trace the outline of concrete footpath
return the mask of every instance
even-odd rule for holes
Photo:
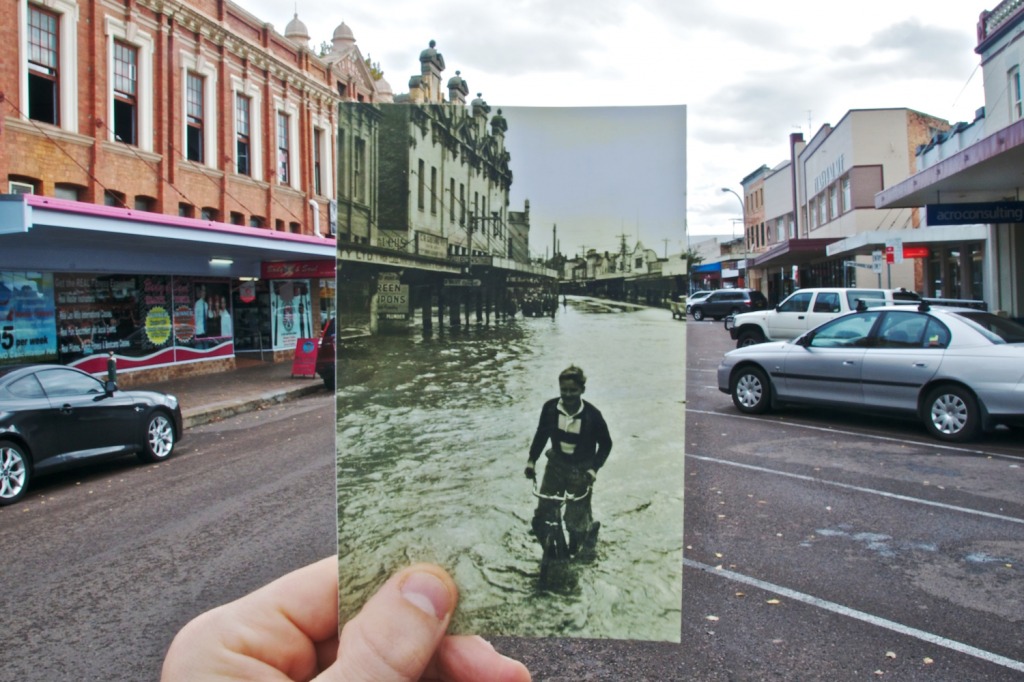
[[[237,368],[230,371],[157,382],[144,382],[129,389],[150,389],[172,394],[178,398],[183,414],[184,425],[186,429],[255,409],[315,393],[329,394],[319,376],[291,376],[292,362],[275,363],[240,361]]]

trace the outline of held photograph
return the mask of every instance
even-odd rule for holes
[[[479,99],[464,105],[350,105],[351,143],[338,164],[343,186],[348,170],[365,169],[351,195],[377,198],[360,218],[339,196],[338,338],[336,367],[338,538],[341,626],[357,613],[367,598],[395,571],[413,562],[434,562],[453,574],[461,595],[449,632],[498,636],[603,638],[679,642],[681,625],[684,467],[685,331],[663,305],[684,287],[686,107],[556,108],[492,107]],[[361,232],[392,245],[387,254],[357,247]]]

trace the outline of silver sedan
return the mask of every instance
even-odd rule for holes
[[[970,440],[1002,424],[1013,427],[1024,426],[1024,326],[985,311],[923,305],[919,307],[889,306],[849,314],[830,321],[793,340],[739,348],[726,353],[717,371],[719,391],[730,394],[737,409],[748,414],[759,414],[786,404],[827,406],[917,418],[938,439],[960,442]]]

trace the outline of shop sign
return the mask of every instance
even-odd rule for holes
[[[481,287],[481,280],[477,279],[462,279],[446,278],[444,281],[444,286],[451,287]]]
[[[300,338],[296,341],[291,374],[293,376],[316,376],[316,367],[317,345],[316,339],[310,338]]]
[[[409,311],[409,286],[401,284],[397,276],[392,273],[386,273],[390,276],[382,276],[378,281],[377,304],[378,316],[382,319],[406,319]]]
[[[240,300],[245,303],[252,303],[256,297],[256,289],[255,282],[251,281],[244,281],[239,288],[239,292]]]
[[[416,231],[416,253],[420,255],[437,258],[447,258],[447,253],[448,239],[423,232]]]
[[[261,262],[261,278],[268,279],[296,279],[319,278],[331,278],[335,276],[336,265],[334,260],[313,260],[309,261]]]
[[[402,231],[388,230],[378,230],[377,245],[382,248],[405,252],[410,240],[407,233]]]
[[[1016,201],[1005,201],[1003,202],[990,202],[947,204],[931,204],[925,206],[928,226],[976,224],[1024,223],[1024,202]]]

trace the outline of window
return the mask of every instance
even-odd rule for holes
[[[432,166],[431,168],[430,183],[430,208],[432,216],[437,214],[437,191],[438,177],[437,168]]]
[[[792,295],[777,307],[778,312],[793,312],[800,313],[807,312],[813,296],[813,292],[799,292]]]
[[[30,4],[28,10],[28,115],[31,119],[55,125],[60,125],[60,61],[59,22],[58,15]]]
[[[249,222],[249,226],[252,227],[261,228],[265,226],[265,222],[263,218],[259,216],[250,216]]]
[[[322,156],[321,147],[323,135],[322,130],[315,128],[313,132],[313,169],[314,193],[318,195],[322,195],[322,168],[321,170]]]
[[[363,202],[366,198],[366,187],[367,181],[365,172],[366,154],[366,141],[358,137],[355,142],[355,155],[353,161],[353,169],[355,188],[355,200]]]
[[[190,204],[183,202],[179,203],[178,212],[179,217],[183,217],[190,218],[194,217],[195,213],[195,208]]]
[[[115,40],[113,50],[113,88],[114,92],[113,105],[113,129],[116,140],[132,145],[138,146],[138,49],[119,40]]]
[[[277,112],[277,138],[278,160],[278,179],[280,183],[286,185],[290,183],[289,132],[289,116],[283,112]]]
[[[57,183],[55,186],[54,195],[56,198],[69,200],[78,201],[82,193],[84,188],[79,186],[65,183]]]
[[[245,223],[243,214],[235,211],[230,211],[230,223],[234,225],[244,225]]]
[[[829,206],[829,219],[836,219],[840,214],[839,208],[837,187],[833,185],[828,188]]]
[[[842,210],[844,213],[852,209],[851,186],[850,177],[845,177],[840,181],[842,198]]]
[[[135,210],[146,211],[151,212],[155,211],[156,201],[154,198],[142,195],[137,195],[134,200],[134,206]]]
[[[204,78],[196,73],[188,72],[186,80],[186,115],[187,119],[186,138],[186,158],[191,161],[201,163],[205,161],[204,146]]]
[[[465,185],[460,182],[459,189],[459,197],[460,217],[459,219],[460,225],[465,225],[466,217],[466,204]]]
[[[425,206],[425,163],[422,159],[418,161],[417,188],[417,205],[419,210],[424,210]]]
[[[813,308],[813,312],[818,313],[827,313],[840,312],[840,297],[838,292],[819,292],[814,302]]]
[[[455,218],[455,181],[452,177],[450,181],[448,202],[449,200],[449,221],[454,224]]]
[[[236,173],[243,175],[251,175],[252,171],[251,160],[250,124],[251,98],[240,94],[236,94],[235,120],[236,130]]]
[[[1009,81],[1008,87],[1010,96],[1011,116],[1012,121],[1022,118],[1022,88],[1019,67],[1015,67],[1008,73]]]
[[[104,205],[116,207],[127,207],[125,194],[124,193],[111,190],[104,190],[103,197]]]
[[[200,219],[207,221],[219,221],[219,212],[216,208],[210,207],[202,207],[200,214]]]

